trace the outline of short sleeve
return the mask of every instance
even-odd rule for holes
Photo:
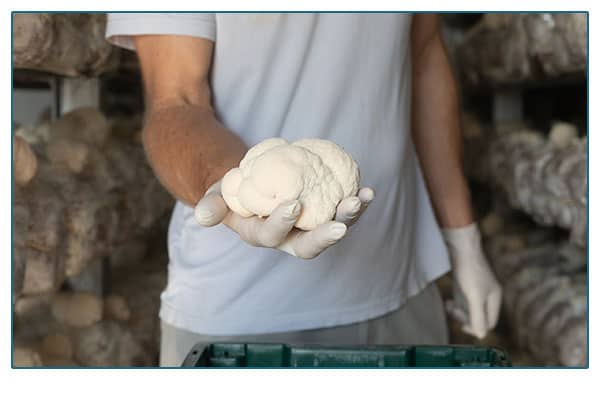
[[[214,41],[216,37],[215,14],[201,13],[109,13],[107,18],[106,37],[109,42],[115,45],[131,50],[135,50],[135,46],[132,37],[138,35],[182,35],[198,37]]]

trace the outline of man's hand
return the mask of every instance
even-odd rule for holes
[[[488,331],[494,328],[498,319],[502,296],[502,290],[493,273],[482,250],[480,234],[475,223],[462,228],[444,229],[443,234],[449,250],[452,265],[454,285],[454,301],[448,303],[448,310],[454,318],[461,322],[463,331],[480,339],[484,337]]]
[[[311,231],[303,231],[293,227],[301,212],[301,205],[297,200],[284,203],[277,207],[269,217],[263,218],[256,216],[245,218],[235,213],[228,208],[221,194],[221,180],[210,187],[204,196],[197,204],[195,210],[195,219],[202,225],[207,227],[222,223],[237,233],[241,239],[253,246],[275,248],[297,257],[307,259],[314,258],[326,249],[340,240],[346,233],[347,227],[355,223],[375,196],[372,188],[363,188],[359,190],[358,195],[349,197],[341,201],[337,208],[335,220],[323,224]]]

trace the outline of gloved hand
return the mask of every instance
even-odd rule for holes
[[[221,194],[221,181],[218,181],[209,188],[204,196],[195,207],[195,217],[199,224],[207,227],[222,223],[238,233],[241,239],[254,246],[276,248],[294,256],[306,259],[314,258],[326,249],[340,240],[346,233],[347,227],[356,222],[362,213],[373,199],[375,194],[372,188],[361,188],[356,196],[352,196],[342,200],[336,210],[335,221],[327,222],[310,231],[303,231],[293,227],[301,212],[301,203],[296,200],[283,203],[273,211],[269,217],[263,218],[256,216],[244,218],[229,209]]]
[[[453,317],[462,323],[462,331],[481,339],[486,335],[488,331],[494,328],[498,319],[502,297],[502,290],[491,269],[481,247],[481,238],[477,225],[474,223],[465,227],[450,229],[443,229],[442,232],[450,254],[453,274],[454,300],[447,303],[448,310]]]

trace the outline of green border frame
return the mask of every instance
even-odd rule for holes
[[[590,206],[589,197],[589,144],[590,140],[589,129],[589,113],[590,109],[589,100],[589,52],[590,48],[589,41],[589,11],[578,10],[558,11],[525,10],[519,11],[490,11],[486,10],[468,11],[456,11],[452,10],[434,11],[429,10],[423,11],[330,11],[290,11],[280,10],[258,11],[170,11],[117,11],[113,12],[126,14],[131,13],[187,13],[264,14],[277,13],[300,14],[316,13],[329,14],[353,14],[357,13],[372,14],[392,13],[403,14],[429,13],[444,14],[454,13],[473,14],[485,13],[490,14],[506,13],[515,14],[536,14],[545,13],[554,14],[577,13],[586,14],[587,32],[587,52],[586,75],[587,97],[587,128],[588,132],[587,141],[587,219],[588,226],[587,233],[587,311],[587,365],[580,367],[554,366],[514,366],[510,368],[523,369],[590,369],[589,342],[590,337],[589,328],[589,280],[590,276],[589,259],[589,210]],[[14,338],[14,310],[13,295],[14,253],[13,230],[13,214],[14,194],[12,189],[14,185],[14,166],[11,155],[11,289],[10,293],[11,315],[11,369],[136,369],[195,369],[191,367],[161,367],[157,366],[147,367],[60,367],[52,366],[30,367],[15,367],[13,358]],[[70,11],[18,10],[20,11],[11,11],[11,56],[13,51],[13,18],[14,14],[33,13],[68,14],[84,13],[88,14],[111,13],[111,11],[86,10]],[[13,62],[11,57],[11,138],[13,134],[14,113],[13,102],[14,90]],[[460,368],[454,367],[412,367],[408,369],[506,369],[506,367],[464,367]],[[254,369],[284,369],[282,368],[250,368]],[[339,367],[338,369],[356,369],[349,367]],[[13,145],[11,139],[11,154],[13,150]]]

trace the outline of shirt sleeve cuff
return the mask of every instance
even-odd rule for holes
[[[214,41],[216,37],[216,33],[215,18],[214,14],[202,14],[196,13],[184,14],[180,13],[176,14],[142,13],[113,13],[108,15],[106,30],[106,38],[111,44],[131,50],[135,50],[135,45],[133,40],[133,36],[140,35],[182,35],[202,38]]]

